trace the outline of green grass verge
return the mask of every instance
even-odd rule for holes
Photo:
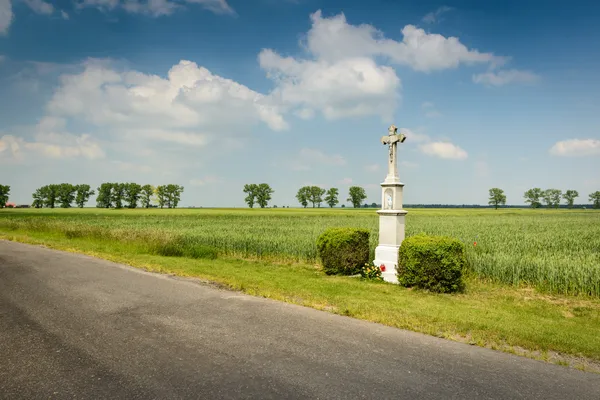
[[[15,230],[0,232],[0,238],[45,246],[52,248],[83,253],[156,272],[199,278],[250,294],[301,305],[436,336],[523,355],[596,372],[600,371],[600,303],[599,299],[540,294],[533,289],[519,289],[481,281],[473,278],[468,279],[466,293],[457,295],[441,295],[406,289],[391,284],[365,281],[350,277],[327,276],[314,265],[291,263],[274,263],[226,258],[204,258],[170,257],[148,254],[141,243],[111,241],[100,238],[68,238],[61,232],[26,232]]]

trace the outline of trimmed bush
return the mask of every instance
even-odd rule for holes
[[[369,231],[365,229],[353,228],[329,228],[322,233],[318,238],[316,243],[318,256],[322,263],[324,272],[328,275],[352,275],[360,273],[363,266],[368,263],[369,255]]]
[[[444,236],[429,236],[421,234],[404,239],[400,247],[397,273],[399,284],[405,287],[414,287],[440,293],[447,293],[464,291],[464,283],[462,279],[463,271],[466,265],[465,249],[463,243],[458,240]]]

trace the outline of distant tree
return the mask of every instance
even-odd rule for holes
[[[251,208],[253,208],[257,195],[258,185],[254,184],[246,184],[244,187],[243,192],[247,194],[246,198],[244,200],[248,205]]]
[[[166,186],[162,185],[158,185],[155,190],[155,194],[158,204],[161,209],[163,208],[167,201],[167,199]]]
[[[168,184],[165,188],[166,203],[168,208],[176,208],[180,200],[181,194],[184,190],[183,186],[178,185],[174,184]]]
[[[372,208],[377,208],[378,207],[377,203],[373,202],[371,205]]]
[[[312,204],[314,209],[317,204],[320,209],[320,205],[323,201],[323,200],[322,196],[325,194],[326,190],[321,188],[317,186],[310,186],[309,191],[310,189],[308,201],[309,200]]]
[[[499,204],[500,205],[505,205],[506,203],[506,195],[505,195],[503,190],[499,188],[493,188],[489,189],[489,200],[488,204],[490,205],[494,205],[495,209],[498,209]]]
[[[144,208],[149,208],[154,195],[155,189],[152,185],[148,184],[142,186],[140,195],[141,205]]]
[[[330,188],[327,192],[325,199],[325,202],[332,208],[339,203],[338,197],[339,193],[338,189],[336,188]]]
[[[9,199],[10,190],[10,186],[8,185],[0,185],[0,208],[4,208]]]
[[[57,185],[57,189],[56,192],[57,196],[57,200],[61,208],[70,208],[75,199],[76,189],[74,185],[67,183],[64,183]]]
[[[98,193],[96,201],[98,208],[111,208],[113,204],[113,195],[112,197],[113,183],[102,183],[98,189]]]
[[[124,186],[124,199],[127,204],[127,208],[136,208],[141,194],[142,188],[140,184],[134,183],[125,183]]]
[[[34,200],[32,204],[32,207],[37,208],[42,208],[44,205],[44,200],[42,188],[38,188],[32,195],[32,196]]]
[[[543,195],[543,191],[539,188],[534,188],[527,191],[524,193],[525,202],[530,204],[532,208],[537,208],[541,207],[541,204],[540,199]]]
[[[269,200],[271,200],[271,194],[275,192],[274,191],[269,185],[265,183],[262,183],[257,186],[256,193],[256,200],[260,207],[263,208],[267,206]]]
[[[566,200],[568,208],[572,208],[574,204],[575,198],[579,197],[579,193],[575,190],[568,190],[561,196]]]
[[[54,184],[50,184],[42,187],[42,194],[44,201],[43,203],[45,207],[51,208],[55,208],[56,202],[57,202],[58,192],[58,185]]]
[[[94,190],[91,190],[90,185],[86,184],[75,185],[76,195],[75,202],[79,208],[83,208],[85,204],[89,199],[89,198],[95,194]]]
[[[589,196],[589,201],[593,203],[593,208],[597,208],[596,209],[600,208],[600,191],[598,191],[591,193]]]
[[[126,184],[122,183],[114,183],[112,187],[111,198],[112,203],[114,203],[114,208],[119,209],[123,208],[123,201],[125,197],[126,191]]]
[[[310,187],[308,186],[304,186],[299,189],[296,195],[296,197],[300,203],[304,208],[306,208],[308,204],[310,195]]]
[[[559,208],[562,193],[561,190],[557,189],[548,189],[543,192],[542,197],[548,208]]]
[[[349,198],[346,200],[352,203],[354,208],[361,208],[361,204],[367,197],[366,193],[363,187],[353,186],[349,188]]]

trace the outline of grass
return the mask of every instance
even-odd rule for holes
[[[250,294],[293,303],[450,339],[524,355],[586,370],[600,371],[600,297],[588,286],[599,269],[600,213],[591,211],[409,210],[408,221],[409,235],[422,231],[437,234],[449,234],[467,242],[472,266],[467,278],[467,292],[459,295],[438,295],[350,277],[326,276],[319,268],[314,255],[314,240],[327,226],[354,226],[370,228],[372,251],[377,241],[377,216],[372,210],[109,210],[86,209],[78,210],[0,210],[0,237],[64,250],[81,252],[157,272],[196,277]],[[557,284],[570,276],[577,277],[575,283]],[[545,282],[536,281],[541,275],[553,278]]]
[[[378,242],[378,217],[374,210],[281,209],[133,210],[74,209],[68,210],[18,210],[3,210],[0,214],[0,230],[51,231],[63,232],[72,236],[109,236],[116,240],[184,241],[186,246],[204,246],[214,249],[221,255],[247,259],[258,259],[279,262],[317,263],[315,240],[325,228],[333,226],[347,226],[367,228],[371,231],[370,246],[372,254]],[[516,287],[531,286],[548,293],[600,296],[600,212],[589,210],[460,210],[409,209],[407,220],[407,236],[422,232],[438,235],[448,235],[462,240],[466,245],[472,273],[477,276]]]

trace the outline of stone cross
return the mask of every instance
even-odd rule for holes
[[[389,156],[388,175],[385,180],[397,180],[399,179],[397,167],[397,143],[403,143],[407,137],[403,134],[397,135],[397,126],[391,125],[388,130],[388,135],[381,137],[381,143],[389,146]]]

